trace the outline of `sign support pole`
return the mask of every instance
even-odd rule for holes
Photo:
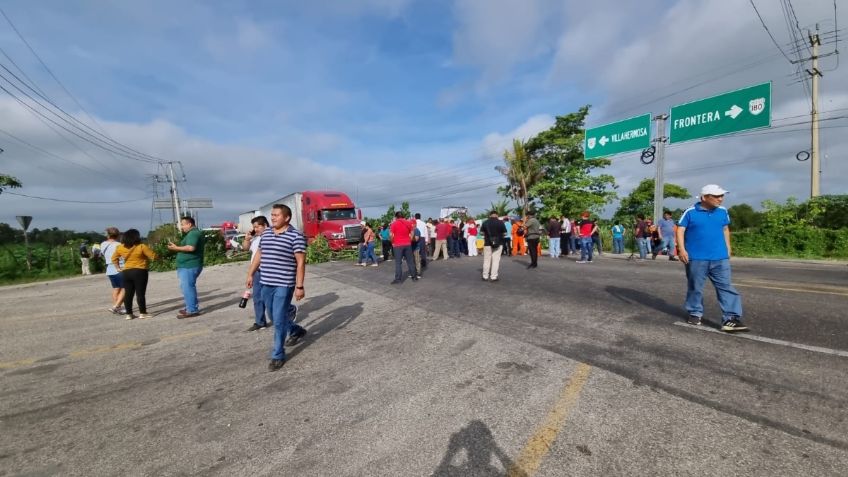
[[[818,97],[819,93],[819,80],[822,75],[818,67],[818,54],[820,42],[818,31],[814,34],[810,33],[809,38],[812,49],[812,70],[807,71],[812,77],[811,108],[811,198],[820,197],[820,168],[819,133]]]
[[[657,224],[663,213],[664,185],[664,178],[665,144],[667,141],[665,134],[666,126],[665,128],[666,121],[670,116],[667,114],[661,114],[654,117],[656,128],[656,136],[653,140],[656,148],[655,157],[656,166],[654,196],[654,205],[653,216],[654,224]]]

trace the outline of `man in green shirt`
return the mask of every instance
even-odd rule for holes
[[[191,216],[181,217],[180,228],[184,234],[178,246],[171,241],[168,246],[169,250],[177,252],[176,262],[177,272],[185,302],[185,308],[179,311],[177,318],[180,319],[193,317],[200,314],[196,285],[197,279],[202,271],[204,256],[204,237],[202,232],[195,227],[195,221]]]
[[[541,223],[535,218],[535,214],[533,211],[529,211],[525,220],[526,236],[528,247],[527,246],[531,259],[531,264],[526,268],[537,268],[538,264],[538,257],[539,243],[542,230]]]

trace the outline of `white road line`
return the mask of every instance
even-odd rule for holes
[[[848,357],[848,351],[844,351],[821,347],[808,345],[781,340],[764,337],[750,334],[746,332],[737,332],[732,334],[734,337],[741,338],[800,349],[820,353],[844,357]],[[700,325],[702,326],[691,325],[681,322],[675,322],[674,325],[710,332],[725,334],[729,334],[708,326]]]

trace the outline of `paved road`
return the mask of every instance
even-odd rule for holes
[[[679,264],[662,261],[641,263],[605,256],[589,266],[543,257],[537,270],[525,270],[526,258],[505,259],[499,283],[481,282],[479,258],[434,262],[420,281],[391,286],[392,263],[365,269],[341,262],[310,267],[306,299],[299,314],[311,335],[290,352],[290,362],[278,373],[266,372],[270,332],[245,333],[251,314],[236,307],[245,265],[218,266],[205,270],[200,283],[205,314],[195,320],[175,320],[181,303],[174,274],[154,274],[149,295],[155,319],[126,321],[104,312],[109,288],[101,275],[0,290],[0,475],[800,475],[845,475],[848,464],[848,321],[848,267],[844,264],[734,260],[734,280],[743,295],[749,334],[740,337],[682,323],[683,272]],[[713,298],[708,297],[707,319],[719,316]]]

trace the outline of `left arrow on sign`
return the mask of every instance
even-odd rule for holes
[[[738,106],[734,104],[729,110],[725,112],[725,115],[731,117],[731,119],[734,119],[744,110]]]
[[[609,142],[609,138],[605,137],[607,136],[602,136],[598,142],[599,142],[601,146],[605,146],[606,143]]]

